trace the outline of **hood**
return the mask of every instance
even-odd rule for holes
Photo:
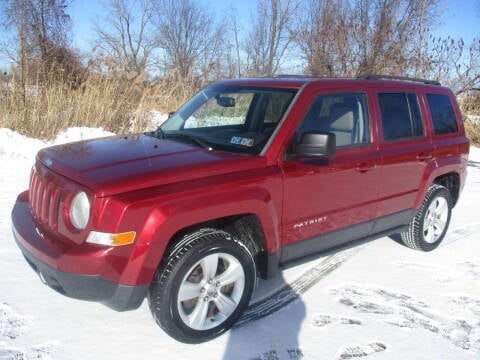
[[[145,135],[135,135],[133,136],[119,136],[79,142],[55,146],[43,149],[38,153],[37,158],[40,162],[53,171],[93,190],[97,196],[105,196],[172,183],[252,169],[266,164],[265,159],[259,156],[255,156],[203,149],[190,144],[168,139],[159,139]]]

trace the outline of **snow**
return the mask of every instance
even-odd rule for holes
[[[467,184],[454,211],[448,234],[443,244],[435,252],[425,253],[411,250],[386,237],[322,256],[309,262],[284,270],[279,278],[259,282],[251,306],[237,326],[221,337],[200,345],[188,345],[177,342],[165,334],[154,322],[145,301],[138,310],[118,313],[100,304],[67,298],[44,286],[22,257],[11,235],[10,213],[17,194],[27,188],[29,172],[36,153],[41,147],[70,141],[111,135],[100,129],[77,128],[69,129],[48,143],[26,137],[7,129],[0,130],[0,275],[0,359],[197,359],[251,360],[334,359],[366,358],[373,359],[480,359],[480,219],[478,215],[480,200],[480,149],[471,147]]]
[[[155,110],[150,110],[147,114],[146,116],[148,129],[146,130],[153,130],[155,129],[164,123],[168,118],[168,114],[165,114]]]
[[[480,115],[476,115],[470,114],[465,117],[467,118],[473,122],[479,123],[480,121]]]
[[[104,130],[100,128],[99,129],[95,128],[77,127],[69,128],[66,130],[59,133],[53,142],[55,145],[67,143],[76,141],[89,139],[108,136],[111,135],[115,135],[115,134]]]

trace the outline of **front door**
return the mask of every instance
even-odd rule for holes
[[[295,135],[289,150],[300,140],[302,133],[310,131],[332,132],[336,135],[337,152],[331,159],[317,158],[293,158],[287,155],[282,165],[284,176],[283,236],[284,244],[281,261],[286,262],[338,244],[364,237],[371,232],[376,211],[379,175],[378,152],[372,141],[372,133],[368,109],[366,92],[348,92],[320,94],[312,98],[312,103]]]

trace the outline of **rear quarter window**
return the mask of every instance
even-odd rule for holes
[[[431,115],[432,123],[435,135],[440,135],[458,132],[458,128],[456,119],[455,115],[450,99],[447,95],[437,94],[426,94],[429,110]]]

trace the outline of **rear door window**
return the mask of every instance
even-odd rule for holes
[[[440,135],[452,133],[456,133],[458,130],[455,114],[449,98],[447,95],[437,94],[427,94],[427,101],[432,121],[435,136],[436,135]]]
[[[378,98],[382,121],[383,135],[384,141],[394,141],[420,137],[424,135],[421,115],[416,94],[412,93],[379,93]]]

